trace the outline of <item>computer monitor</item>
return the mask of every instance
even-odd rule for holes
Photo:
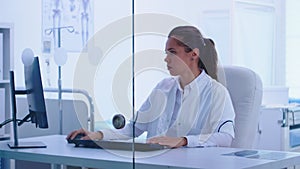
[[[35,57],[33,62],[32,64],[28,66],[24,65],[24,70],[25,84],[27,93],[27,97],[29,112],[28,116],[30,116],[31,120],[31,122],[36,124],[36,127],[43,128],[48,128],[48,124],[44,96],[42,83],[41,78],[39,63],[38,57]]]
[[[10,148],[44,148],[47,146],[41,142],[27,142],[19,143],[17,133],[17,126],[21,125],[25,122],[31,122],[36,124],[36,127],[43,128],[48,128],[48,123],[45,103],[44,98],[42,82],[41,77],[38,57],[34,57],[32,64],[24,66],[25,84],[27,90],[15,90],[14,76],[14,72],[10,70],[10,85],[11,91],[12,113],[12,119],[5,121],[7,122],[1,125],[5,125],[7,123],[12,121],[13,123],[14,139],[14,143],[8,144]],[[26,95],[28,102],[29,114],[21,120],[17,119],[16,100],[16,95]]]

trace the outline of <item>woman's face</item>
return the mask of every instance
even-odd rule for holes
[[[167,43],[166,41],[166,46],[165,50],[167,55],[166,54],[166,58],[164,59],[167,64],[167,67],[169,71],[172,76],[179,76],[191,71],[190,66],[191,68],[192,61],[192,57],[191,52],[186,53],[183,46],[179,46],[174,38],[170,37],[172,38],[168,38]]]

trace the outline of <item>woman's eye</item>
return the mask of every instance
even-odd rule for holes
[[[176,53],[176,51],[166,51],[166,54],[171,54],[175,55]]]

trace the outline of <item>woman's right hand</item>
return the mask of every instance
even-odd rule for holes
[[[90,132],[82,128],[81,129],[73,131],[69,134],[68,135],[66,138],[67,140],[70,139],[72,140],[73,139],[79,134],[83,134],[85,136],[80,139],[87,140],[99,140],[103,139],[103,133],[100,131],[94,132]]]

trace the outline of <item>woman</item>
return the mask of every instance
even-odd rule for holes
[[[180,26],[175,28],[169,33],[165,48],[166,54],[165,62],[167,63],[167,67],[172,77],[162,80],[152,91],[150,95],[139,110],[136,117],[121,130],[115,130],[109,129],[96,132],[89,132],[82,129],[71,132],[66,139],[72,139],[78,134],[82,134],[87,135],[81,139],[128,139],[132,137],[133,126],[135,126],[135,138],[147,130],[147,142],[164,145],[174,148],[185,146],[189,147],[208,146],[230,146],[234,135],[234,131],[233,124],[235,115],[230,97],[226,88],[217,81],[217,54],[212,40],[203,38],[199,30],[192,26]]]

